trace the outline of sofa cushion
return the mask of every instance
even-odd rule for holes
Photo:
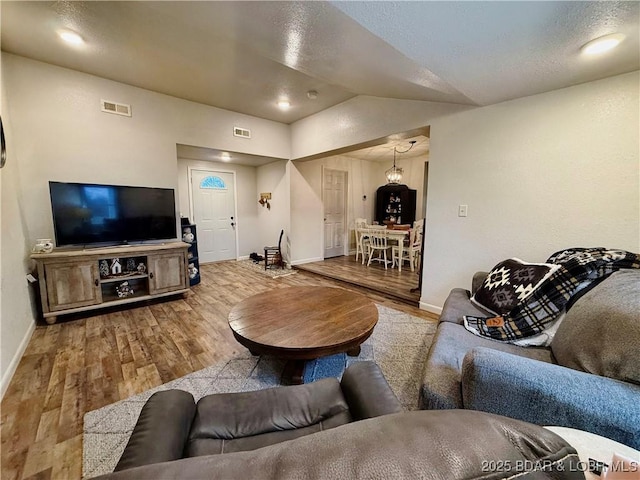
[[[551,344],[553,355],[559,364],[571,368],[640,385],[640,357],[637,352],[640,341],[640,270],[620,270],[600,283],[577,301],[567,313]]]
[[[327,378],[309,384],[275,388],[247,392],[216,394],[203,397],[198,403],[196,413],[191,430],[186,455],[193,456],[216,454],[237,451],[249,450],[335,427],[352,421],[347,403],[342,393],[339,382],[334,378]]]
[[[338,428],[248,452],[206,456],[152,465],[111,474],[101,478],[117,480],[233,478],[274,480],[315,479],[351,480],[356,478],[369,479],[413,479],[417,478],[457,480],[482,479],[557,480],[585,478],[581,472],[578,454],[565,440],[543,427],[491,414],[473,411],[415,411],[384,416],[353,423]]]
[[[470,293],[468,290],[460,288],[454,288],[450,293],[445,302],[439,320],[441,322],[448,322],[463,325],[463,319],[465,315],[482,317],[491,316],[491,313],[478,307],[471,303],[470,298]]]
[[[440,323],[427,357],[425,364],[420,394],[420,409],[440,409],[463,408],[461,388],[461,377],[462,365],[465,354],[470,350],[476,347],[486,347],[546,362],[551,362],[551,351],[547,348],[525,348],[470,334],[463,326],[448,322]]]
[[[480,307],[488,310],[495,315],[501,315],[509,313],[517,304],[527,299],[541,283],[559,269],[559,265],[540,263],[528,263],[516,258],[512,258],[499,263],[490,271],[482,285],[471,298],[471,302]]]

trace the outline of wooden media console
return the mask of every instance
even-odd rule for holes
[[[186,293],[189,289],[189,282],[187,270],[187,243],[177,241],[160,244],[152,244],[98,248],[75,249],[71,250],[61,249],[48,253],[31,254],[31,258],[36,262],[43,317],[47,323],[54,324],[59,315],[74,313],[137,302],[177,294]],[[113,264],[117,258],[117,265]]]

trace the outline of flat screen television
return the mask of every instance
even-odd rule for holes
[[[75,183],[49,182],[56,246],[84,245],[89,246],[127,244],[133,242],[177,239],[177,227],[174,189]]]

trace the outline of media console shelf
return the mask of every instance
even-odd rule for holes
[[[59,315],[74,313],[120,305],[172,295],[184,293],[189,290],[189,280],[187,272],[187,251],[189,244],[177,241],[158,244],[66,250],[62,249],[47,253],[34,254],[30,256],[36,263],[43,317],[48,324],[54,324]]]

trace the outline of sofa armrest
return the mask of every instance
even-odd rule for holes
[[[114,471],[124,470],[144,465],[174,460],[182,458],[196,410],[194,399],[190,393],[180,390],[168,390],[158,392],[152,395],[144,406],[126,447]]]
[[[640,448],[640,410],[638,406],[640,398],[640,386],[616,380],[483,347],[471,349],[464,357],[462,368],[462,391],[464,408],[499,414],[541,425],[570,427],[591,432],[617,441],[635,448]]]
[[[472,281],[471,295],[475,294],[475,293],[482,285],[489,273],[490,272],[478,271],[480,272],[476,272],[473,276]]]
[[[403,411],[402,406],[387,382],[381,370],[375,363],[368,361],[362,361],[351,364],[345,371],[342,377],[341,386],[344,396],[348,404],[353,420],[360,420]]]

